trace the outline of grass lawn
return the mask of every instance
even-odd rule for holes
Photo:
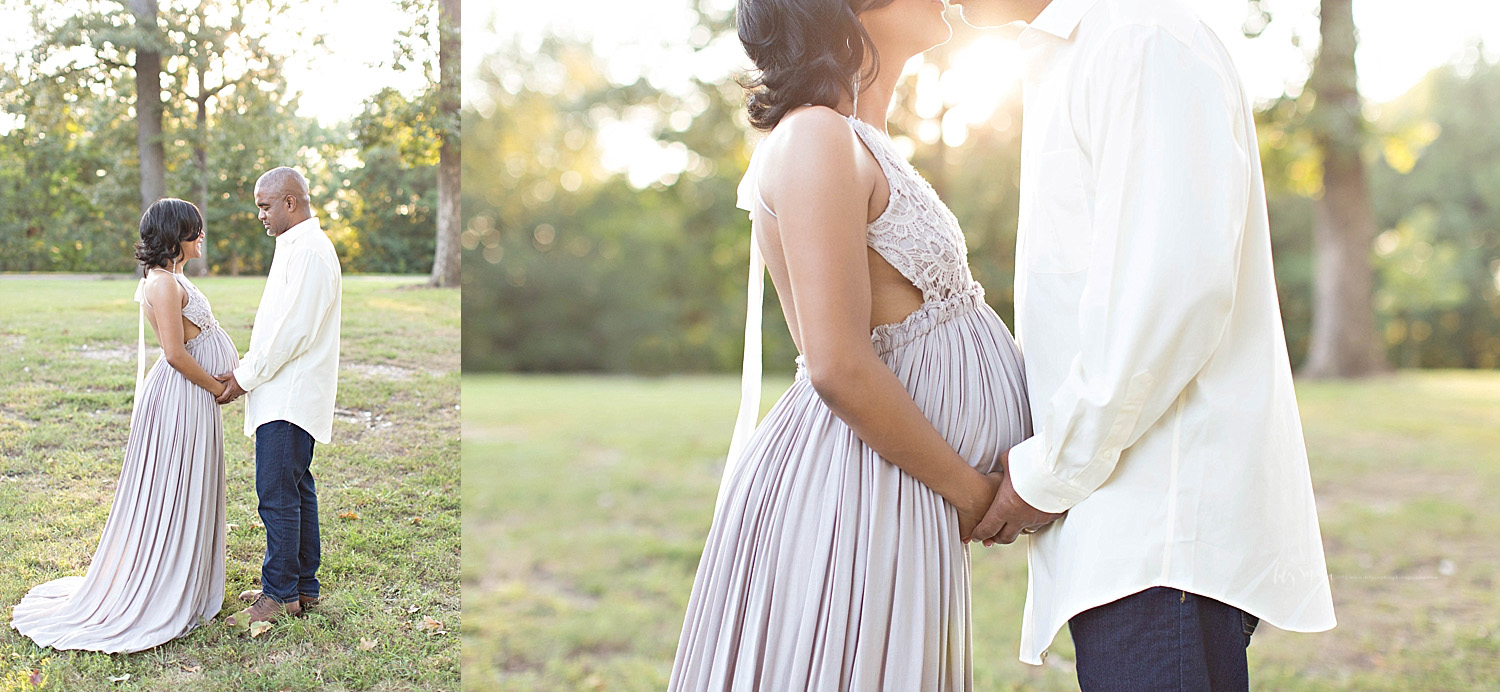
[[[40,670],[48,690],[267,690],[453,690],[459,685],[460,559],[459,518],[459,292],[422,289],[420,277],[346,277],[344,281],[341,368],[333,444],[316,449],[312,468],[318,482],[323,550],[323,603],[305,617],[283,621],[254,639],[234,634],[218,620],[164,645],[142,653],[113,655],[41,649],[9,627],[10,610],[33,585],[59,577],[84,574],[109,512],[128,434],[135,374],[136,311],[133,281],[0,277],[0,597],[0,691],[36,689],[27,679]],[[265,535],[255,509],[253,441],[242,435],[243,402],[224,408],[229,524],[225,617],[242,606],[234,595],[258,585]],[[242,354],[247,346],[264,278],[207,278],[196,281]]]
[[[737,399],[736,377],[635,378],[472,376],[464,378],[463,482],[464,688],[471,690],[661,690],[666,683],[694,571],[706,535]],[[1263,626],[1249,650],[1253,685],[1261,690],[1467,690],[1500,688],[1500,456],[1500,372],[1411,373],[1364,383],[1302,383],[1299,390],[1340,627],[1322,635],[1291,634]],[[1017,660],[1026,558],[1018,548],[973,549],[975,680],[978,690],[1076,690],[1069,638],[1060,634],[1046,667],[1028,667]],[[768,383],[766,408],[785,383]]]

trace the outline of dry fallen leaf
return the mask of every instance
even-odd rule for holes
[[[226,525],[227,531],[233,531],[239,528],[239,525],[231,523]]]
[[[113,676],[106,678],[111,682],[121,682],[128,681],[132,676],[128,673],[124,673],[118,676]]]
[[[420,631],[424,631],[431,635],[445,634],[443,623],[428,616],[424,616],[421,622],[415,626]]]
[[[368,651],[373,649],[377,646],[379,641],[378,639],[372,640],[362,637],[360,639],[359,649],[363,651]]]
[[[252,622],[249,627],[249,633],[252,638],[256,637],[272,628],[273,624],[267,621],[258,621],[256,622]]]
[[[414,614],[418,612],[420,608],[416,605],[413,605],[408,608],[407,612],[410,614]]]
[[[189,666],[184,664],[178,663],[179,667],[186,672],[193,673],[200,672],[203,666],[199,665]]]
[[[425,522],[425,517],[417,516],[411,518],[411,523],[414,525],[420,525]]]
[[[358,520],[359,518],[358,514],[354,511],[350,510],[345,512],[339,513],[337,516],[342,519],[351,520]]]

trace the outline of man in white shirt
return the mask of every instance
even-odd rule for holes
[[[244,432],[256,439],[256,485],[259,513],[266,530],[267,547],[262,570],[262,589],[243,592],[241,598],[253,604],[227,620],[229,626],[244,627],[255,621],[273,621],[283,614],[296,615],[319,600],[320,586],[316,574],[321,560],[316,489],[310,467],[315,442],[330,443],[338,371],[341,301],[341,269],[335,249],[312,213],[307,181],[297,170],[281,166],[266,173],[256,182],[254,194],[261,222],[277,244],[252,332],[249,349],[237,369],[218,378],[229,385],[218,401],[223,405],[247,393]]]
[[[1026,370],[1036,434],[1005,454],[1006,479],[974,538],[1007,544],[1027,532],[1030,579],[1020,657],[1037,665],[1062,624],[1070,624],[1082,690],[1244,690],[1249,687],[1245,651],[1259,618],[1292,631],[1327,631],[1335,621],[1273,274],[1269,229],[1252,109],[1226,50],[1205,24],[1172,0],[956,0],[970,24],[1028,23],[1018,40],[1026,56],[1015,324]]]

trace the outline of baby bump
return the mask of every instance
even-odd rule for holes
[[[924,334],[887,352],[881,357],[904,384],[921,410],[940,433],[969,464],[984,473],[998,469],[998,455],[1031,435],[1031,419],[1020,354],[1004,324],[988,305],[981,304],[932,327]]]
[[[192,358],[208,373],[215,376],[231,371],[238,366],[238,353],[232,341],[224,330],[216,326],[204,331],[184,346]]]

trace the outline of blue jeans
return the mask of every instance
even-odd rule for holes
[[[266,531],[267,545],[262,571],[262,590],[268,596],[282,603],[297,601],[299,594],[316,598],[320,588],[316,575],[320,562],[320,543],[316,488],[310,468],[315,442],[309,433],[288,421],[272,421],[258,427],[255,436],[258,512]]]
[[[1244,692],[1249,689],[1246,650],[1259,619],[1225,603],[1172,588],[1153,587],[1076,615],[1068,622],[1077,657],[1077,674],[1082,692]]]

